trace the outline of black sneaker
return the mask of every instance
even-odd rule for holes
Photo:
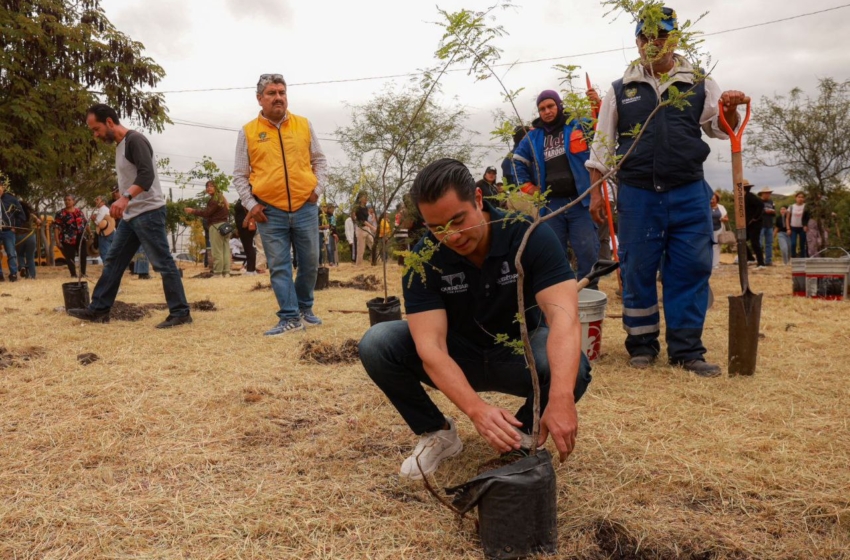
[[[147,280],[151,279],[151,278],[150,274],[139,274],[138,277],[138,279],[143,280]]]
[[[86,308],[80,309],[68,309],[67,312],[70,316],[86,321],[97,323],[108,323],[110,319],[109,312],[96,312]]]
[[[682,368],[695,374],[700,377],[711,378],[720,376],[722,372],[720,366],[708,363],[702,360],[691,360],[681,364]]]
[[[11,282],[15,282],[19,279],[18,278],[16,274],[10,274],[9,277],[9,281]]]
[[[157,325],[156,326],[157,329],[163,329],[170,328],[181,325],[186,324],[191,324],[193,321],[192,317],[189,315],[177,317],[170,315],[165,320]]]

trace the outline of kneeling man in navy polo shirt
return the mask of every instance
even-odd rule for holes
[[[421,479],[417,456],[425,476],[435,472],[441,460],[458,454],[463,448],[453,419],[444,415],[427,395],[423,383],[440,390],[468,417],[488,444],[501,454],[532,448],[533,383],[524,358],[494,339],[503,333],[519,341],[516,254],[529,224],[504,220],[505,214],[485,201],[466,165],[451,159],[441,159],[425,167],[416,177],[410,194],[430,232],[413,250],[422,251],[426,239],[440,245],[425,267],[424,277],[410,270],[402,283],[408,321],[381,322],[370,329],[359,344],[361,360],[369,376],[386,395],[415,434],[422,436],[412,455],[401,464],[400,476]],[[576,282],[557,237],[545,223],[534,231],[522,256],[527,323],[541,383],[541,446],[551,434],[562,461],[573,451],[578,427],[576,404],[591,380],[589,362],[581,351]],[[516,415],[483,400],[478,393],[490,391],[526,398]]]

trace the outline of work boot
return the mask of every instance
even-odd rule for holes
[[[155,328],[160,329],[172,328],[173,327],[185,324],[190,324],[194,321],[190,315],[176,317],[171,315],[169,315],[164,321],[158,324]]]
[[[9,281],[11,282],[15,282],[19,279],[18,278],[16,274],[10,274],[9,277]]]
[[[695,374],[700,377],[711,378],[720,376],[722,372],[720,366],[708,363],[703,360],[691,360],[681,364],[682,368]]]
[[[455,456],[462,451],[463,445],[457,433],[454,421],[450,417],[445,417],[450,429],[436,431],[423,434],[413,452],[403,463],[399,473],[401,477],[419,481],[425,476],[434,473],[443,459]]]
[[[645,355],[638,355],[630,357],[629,362],[629,367],[636,369],[648,369],[654,364],[656,360],[656,356],[643,354]]]
[[[82,308],[80,309],[68,309],[67,312],[70,316],[86,321],[97,323],[108,323],[110,319],[109,312],[95,312],[88,308]]]

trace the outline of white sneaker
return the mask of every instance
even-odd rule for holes
[[[455,423],[451,418],[445,417],[450,429],[423,434],[412,454],[403,463],[400,470],[400,477],[421,480],[424,475],[429,475],[435,472],[443,459],[455,456],[462,451],[463,445],[457,433]],[[417,465],[417,456],[419,460],[419,465]]]

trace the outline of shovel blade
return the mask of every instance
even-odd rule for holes
[[[739,375],[752,376],[755,372],[757,359],[762,301],[763,294],[755,294],[748,290],[742,296],[729,296],[729,322],[728,371],[730,376]]]

